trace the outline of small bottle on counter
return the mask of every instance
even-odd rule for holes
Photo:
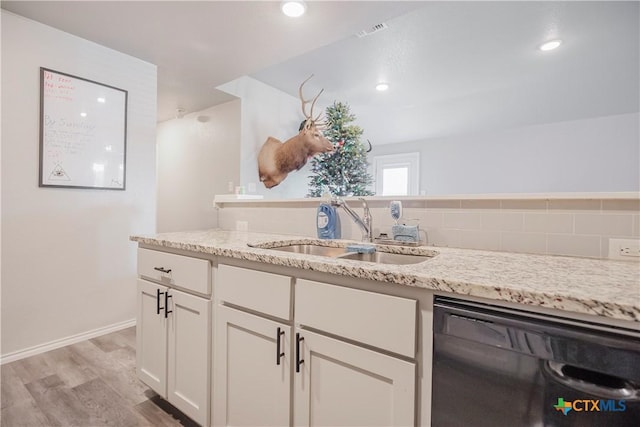
[[[335,207],[323,202],[317,209],[317,234],[319,239],[340,239],[340,229],[339,218]]]

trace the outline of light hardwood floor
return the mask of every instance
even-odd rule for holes
[[[19,427],[61,426],[94,427],[105,426],[122,427],[145,426],[161,427],[168,426],[198,426],[194,422],[161,398],[137,379],[135,369],[135,326],[123,330],[10,363],[1,366],[0,423],[2,427]]]

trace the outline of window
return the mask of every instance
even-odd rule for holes
[[[387,196],[419,195],[419,153],[410,153],[390,155],[375,156],[373,160],[375,179],[376,195]]]

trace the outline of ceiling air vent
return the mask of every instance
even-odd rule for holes
[[[373,26],[367,29],[359,31],[359,32],[355,34],[360,38],[372,35],[373,34],[379,32],[388,28],[388,25],[384,23],[380,23]]]

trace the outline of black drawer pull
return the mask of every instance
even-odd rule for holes
[[[285,334],[284,331],[282,331],[280,327],[277,328],[276,343],[276,355],[277,353],[276,360],[276,365],[280,365],[281,363],[281,359],[285,354],[281,349],[281,339],[280,337]]]
[[[300,333],[296,333],[296,373],[300,373],[300,365],[304,363],[304,361],[300,356],[300,342],[304,340],[304,337],[300,337]]]
[[[168,291],[164,293],[165,295],[165,306],[164,308],[165,312],[164,317],[167,318],[169,313],[170,313],[174,312],[172,310],[168,310],[168,299],[173,297],[171,296],[173,295],[169,295]]]
[[[155,270],[163,273],[170,274],[172,270],[170,269],[166,269],[162,267],[154,267],[154,271]]]
[[[160,306],[160,296],[164,294],[165,294],[165,292],[161,292],[160,289],[157,289],[156,303],[157,301],[156,307],[157,309],[156,314],[160,314],[160,311],[164,308]]]

